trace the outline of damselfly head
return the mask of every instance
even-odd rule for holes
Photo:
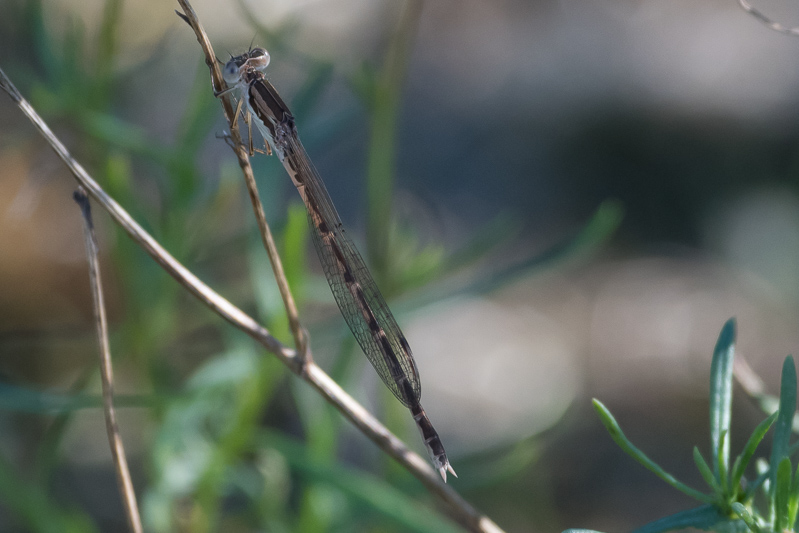
[[[255,70],[262,71],[266,69],[270,62],[270,56],[265,48],[257,47],[245,53],[231,58],[225,65],[223,69],[223,77],[228,85],[232,85],[238,82],[241,78],[245,70]]]

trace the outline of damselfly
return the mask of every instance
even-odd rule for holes
[[[410,348],[356,247],[347,235],[325,186],[299,139],[292,113],[263,73],[270,60],[268,52],[262,48],[255,48],[244,54],[231,58],[224,66],[223,77],[231,90],[238,87],[241,91],[241,97],[260,132],[273,152],[278,156],[299,192],[307,209],[315,247],[331,290],[343,316],[365,354],[387,387],[410,410],[434,465],[445,482],[448,471],[457,477],[448,460],[445,450],[437,433],[421,405],[421,386],[418,371]]]

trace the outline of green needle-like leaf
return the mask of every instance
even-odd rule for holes
[[[791,466],[790,459],[786,457],[780,461],[777,471],[774,496],[775,514],[775,531],[782,531],[786,528],[789,522],[789,502],[791,490]]]
[[[736,490],[739,485],[745,471],[759,444],[774,422],[777,418],[778,413],[775,412],[757,426],[757,427],[750,437],[741,455],[736,458],[731,481],[731,486]]]
[[[676,513],[650,523],[640,528],[633,531],[633,533],[658,533],[691,527],[697,529],[708,530],[712,529],[720,531],[722,529],[721,524],[727,524],[732,525],[734,522],[720,512],[716,506],[712,505],[705,505],[700,507]]]
[[[775,480],[780,462],[788,455],[789,442],[793,418],[796,407],[797,386],[795,365],[792,357],[788,356],[783,363],[780,393],[780,405],[777,418],[770,460],[771,482],[771,489],[773,492],[775,485]]]
[[[714,472],[719,480],[721,470],[726,470],[729,463],[729,439],[722,444],[722,435],[729,432],[730,426],[732,403],[732,377],[736,329],[735,319],[731,318],[723,326],[715,348],[711,366],[710,385],[710,421],[711,443],[711,457],[720,459],[714,462]]]
[[[726,492],[728,487],[728,455],[723,454],[722,450],[728,450],[729,448],[727,431],[722,431],[719,449],[719,454],[716,459],[716,466],[718,474],[718,478],[719,484],[722,488],[722,492]]]
[[[619,446],[627,453],[644,466],[673,487],[689,496],[706,503],[714,503],[713,498],[685,485],[664,470],[650,459],[640,450],[631,443],[626,437],[615,419],[606,407],[598,399],[593,399],[593,404],[603,423],[614,441]]]
[[[761,529],[754,518],[745,506],[738,502],[734,502],[732,506],[733,511],[743,520],[752,532],[756,533],[760,533]]]
[[[712,489],[715,493],[720,494],[722,493],[721,487],[718,482],[709,466],[702,456],[697,446],[695,446],[693,450],[693,457],[696,465],[705,481]]]
[[[788,509],[788,525],[791,526],[794,531],[796,530],[796,522],[797,514],[799,511],[799,466],[798,464],[791,484]]]

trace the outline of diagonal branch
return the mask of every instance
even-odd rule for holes
[[[297,366],[295,351],[284,346],[268,332],[265,328],[210,288],[179,262],[150,235],[112,198],[99,185],[75,159],[33,108],[28,101],[24,99],[5,73],[0,68],[0,86],[12,99],[38,130],[90,196],[100,204],[123,230],[175,279],[203,303],[225,319],[257,340],[291,367]]]
[[[285,346],[272,336],[267,329],[213,290],[174,258],[125,211],[117,202],[113,200],[72,156],[30,104],[22,96],[4,72],[0,68],[0,88],[6,92],[39,131],[70,170],[75,178],[121,228],[179,283],[189,292],[228,322],[251,337],[280,359],[292,371],[311,385],[371,440],[387,454],[393,458],[424,484],[429,491],[439,497],[448,507],[454,519],[473,532],[498,532],[502,531],[492,520],[482,515],[449,486],[443,483],[427,461],[411,450],[348,394],[311,360],[303,361],[296,351]]]
[[[799,27],[786,27],[774,21],[753,6],[746,0],[738,0],[739,5],[748,13],[771,29],[780,33],[795,36],[799,36]]]

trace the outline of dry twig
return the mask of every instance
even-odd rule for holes
[[[750,4],[747,0],[738,0],[740,6],[748,13],[771,29],[780,33],[795,36],[799,36],[799,27],[786,27],[774,21]]]
[[[100,360],[103,404],[108,438],[116,471],[117,480],[131,531],[135,533],[142,533],[143,529],[122,440],[118,428],[113,400],[114,393],[113,374],[101,275],[98,257],[98,247],[91,215],[89,200],[84,189],[80,186],[73,196],[81,209],[84,222],[84,233],[93,303],[94,315],[100,350]]]
[[[438,496],[448,507],[453,518],[471,531],[482,532],[498,532],[503,531],[487,517],[483,516],[449,486],[443,483],[427,461],[411,450],[349,395],[310,359],[305,360],[276,339],[259,323],[214,291],[174,258],[125,211],[116,201],[112,199],[72,156],[34,109],[22,96],[4,72],[0,68],[0,86],[12,99],[38,130],[70,170],[75,178],[121,228],[179,283],[204,304],[234,326],[247,334],[275,355],[295,373],[310,384],[374,443],[421,481],[430,492]],[[201,43],[208,42],[192,10],[184,0],[179,0]],[[212,66],[212,77],[218,75],[218,69]],[[206,53],[206,58],[214,56]]]

